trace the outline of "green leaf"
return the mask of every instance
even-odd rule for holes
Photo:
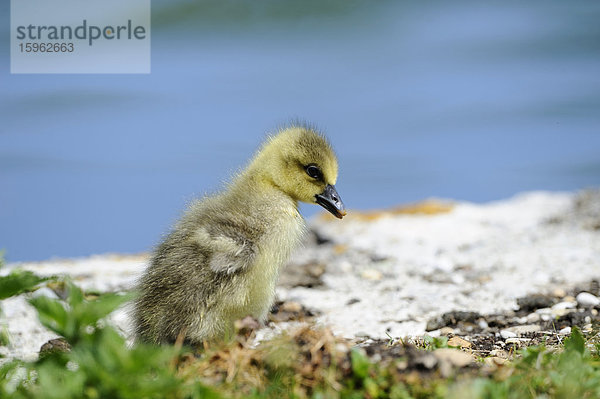
[[[68,293],[68,303],[72,309],[76,309],[78,305],[82,304],[84,301],[84,295],[82,290],[78,286],[74,284],[68,279],[66,282]]]
[[[64,336],[68,341],[68,336],[72,335],[72,331],[68,331],[68,324],[69,316],[63,304],[58,300],[47,298],[49,297],[39,296],[41,297],[31,298],[29,302],[37,311],[40,322],[46,327],[60,335]]]
[[[64,301],[41,296],[29,301],[35,307],[43,324],[64,337],[71,343],[71,351],[45,357],[24,367],[0,367],[0,397],[40,399],[119,398],[125,399],[150,398],[184,398],[197,399],[220,398],[219,394],[206,387],[199,380],[185,381],[178,374],[173,362],[182,350],[173,346],[160,346],[140,344],[128,349],[126,341],[111,325],[97,322],[132,297],[113,294],[104,294],[91,300],[74,284],[67,282],[68,298]],[[2,376],[7,376],[10,384],[2,381]]]
[[[65,338],[70,344],[74,344],[80,340],[89,336],[89,328],[95,329],[99,320],[105,317],[113,311],[119,306],[130,299],[131,295],[120,295],[112,293],[104,294],[93,300],[87,300],[84,295],[81,289],[71,282],[67,282],[68,292],[69,295],[67,299],[68,307],[60,300],[43,297],[33,298],[29,301],[36,309],[39,314],[39,318],[43,325]]]
[[[441,337],[433,337],[428,335],[424,335],[423,340],[427,350],[431,350],[443,348],[448,348],[448,337],[443,336]]]
[[[6,346],[10,344],[10,335],[6,326],[4,322],[0,322],[0,346]],[[0,354],[0,358],[4,356]]]
[[[361,353],[361,351],[357,349],[353,349],[351,352],[351,357],[352,369],[355,375],[360,378],[363,379],[367,377],[370,366],[370,362],[367,356]]]
[[[371,378],[366,378],[364,381],[364,386],[366,391],[371,398],[375,398],[379,397],[379,388],[376,382]]]
[[[571,334],[569,338],[565,340],[565,352],[577,352],[584,355],[585,349],[585,342],[584,338],[579,329],[573,325]]]
[[[35,289],[37,285],[50,279],[47,277],[40,277],[29,271],[17,269],[5,276],[0,277],[0,300],[8,298],[25,292],[29,292]]]
[[[91,325],[95,325],[97,321],[107,316],[108,315],[121,305],[131,299],[131,295],[121,295],[112,293],[102,295],[96,299],[91,301],[86,300],[78,305],[73,307],[73,311],[80,319],[83,324]]]

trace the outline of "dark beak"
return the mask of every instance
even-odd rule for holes
[[[338,193],[333,185],[327,185],[322,193],[315,196],[316,202],[332,214],[338,218],[341,219],[346,215],[346,211],[343,203]]]

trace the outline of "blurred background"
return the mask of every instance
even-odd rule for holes
[[[148,75],[9,75],[9,1],[1,1],[0,108],[0,246],[9,262],[112,252],[130,253],[150,250],[193,198],[214,190],[249,159],[267,133],[290,120],[301,119],[316,124],[329,136],[340,157],[339,192],[350,209],[382,208],[435,196],[479,202],[502,199],[527,190],[575,190],[600,183],[600,3],[581,1],[486,2],[466,1],[411,2],[340,0],[269,0],[258,2],[236,0],[153,0],[152,5],[152,73]],[[307,217],[320,211],[320,207],[302,206]]]

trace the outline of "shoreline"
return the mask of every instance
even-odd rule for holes
[[[316,313],[316,323],[330,326],[337,335],[355,339],[418,336],[425,334],[428,321],[452,311],[466,311],[488,314],[517,310],[517,299],[529,294],[570,288],[600,277],[600,190],[590,190],[576,193],[526,192],[508,199],[482,204],[432,200],[391,210],[356,213],[340,221],[318,216],[307,222],[311,231],[302,247],[298,248],[282,272],[277,291],[278,300],[300,304]],[[101,292],[130,290],[145,267],[148,254],[128,255],[109,254],[81,258],[7,264],[0,272],[4,274],[18,266],[41,275],[67,274],[84,290]],[[2,304],[12,341],[10,347],[0,347],[3,356],[34,360],[42,344],[55,336],[40,325],[34,310],[26,303],[26,294],[5,300]],[[130,329],[126,310],[120,309],[112,314],[111,319],[126,335]],[[263,337],[286,328],[286,324],[276,325],[272,323],[263,329]],[[42,288],[31,295],[57,296],[50,288]]]

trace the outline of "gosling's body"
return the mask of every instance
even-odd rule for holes
[[[264,320],[272,304],[279,271],[302,235],[305,223],[298,211],[298,200],[317,202],[314,195],[333,185],[337,176],[337,162],[331,149],[323,137],[308,128],[293,127],[285,130],[266,143],[244,172],[237,176],[224,192],[193,203],[173,230],[157,248],[150,265],[139,284],[140,295],[135,303],[134,318],[137,337],[142,340],[157,343],[173,342],[180,337],[191,343],[224,339],[232,332],[233,322],[248,315]],[[304,169],[306,162],[323,164],[323,182],[317,184],[313,181],[297,174],[297,160]],[[343,205],[339,200],[338,217],[344,216]]]

